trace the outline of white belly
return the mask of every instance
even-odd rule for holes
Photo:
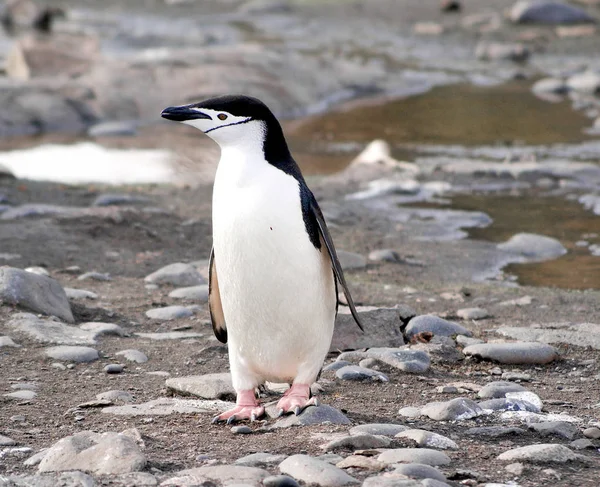
[[[294,178],[264,162],[250,174],[231,174],[235,167],[226,167],[222,159],[216,178],[213,199],[213,242],[219,286],[228,334],[230,360],[235,387],[246,388],[246,381],[311,381],[315,379],[330,346],[335,317],[336,300],[334,279],[326,249],[318,250],[312,244],[305,229],[301,208],[298,183]]]

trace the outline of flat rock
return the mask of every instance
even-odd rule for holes
[[[37,393],[31,390],[19,390],[17,391],[5,394],[2,396],[15,400],[22,400],[26,401],[34,399],[37,395]]]
[[[398,308],[357,307],[358,314],[365,329],[364,333],[358,328],[348,308],[344,306],[340,306],[337,314],[333,338],[330,351],[349,350],[376,347],[397,347],[404,344],[404,338],[401,330],[404,325],[402,318],[406,313],[406,309]]]
[[[444,402],[435,402],[426,404],[421,410],[421,414],[425,415],[434,420],[441,421],[457,421],[469,419],[483,415],[484,413],[483,409],[476,403],[470,399],[461,397]]]
[[[176,286],[194,286],[204,284],[207,282],[197,269],[192,264],[180,263],[175,263],[166,266],[145,277],[145,282],[161,285],[168,284]]]
[[[11,337],[7,336],[0,336],[0,349],[4,347],[18,348],[21,345],[16,344],[12,339]]]
[[[90,271],[82,274],[77,277],[77,280],[83,281],[84,280],[93,280],[103,282],[111,281],[112,279],[109,274],[95,271]]]
[[[58,474],[53,474],[18,476],[4,476],[0,477],[0,486],[5,487],[93,487],[98,486],[93,477],[77,470],[71,472],[65,472]]]
[[[324,446],[324,451],[332,451],[341,449],[352,450],[358,450],[382,448],[387,448],[391,443],[391,439],[384,436],[378,436],[364,433],[357,435],[351,435],[333,440],[328,443]]]
[[[419,446],[445,450],[446,449],[451,449],[453,450],[458,449],[458,445],[450,439],[442,435],[428,431],[419,429],[412,429],[396,434],[396,438],[408,438],[414,440],[417,444]]]
[[[400,257],[396,251],[389,249],[377,249],[379,250],[374,250],[369,253],[368,259],[372,261],[385,262],[400,262]]]
[[[558,352],[554,347],[546,344],[534,342],[512,342],[510,343],[492,343],[478,344],[467,346],[462,350],[465,355],[491,360],[505,364],[546,364],[555,360],[559,357]]]
[[[342,380],[357,381],[371,380],[383,382],[387,382],[389,381],[388,377],[380,372],[355,365],[348,365],[341,368],[336,371],[336,377]]]
[[[168,321],[190,317],[194,314],[190,309],[183,306],[174,305],[160,308],[156,308],[146,311],[146,316],[152,319],[164,321]]]
[[[476,427],[465,430],[464,434],[471,436],[478,436],[488,438],[496,438],[505,436],[520,435],[524,434],[526,430],[516,427],[490,426],[488,427]]]
[[[278,420],[272,427],[275,428],[285,428],[293,426],[304,426],[316,424],[340,424],[344,425],[351,424],[351,421],[340,411],[328,405],[309,406],[299,415],[289,415]]]
[[[408,339],[420,333],[427,332],[431,333],[434,335],[449,336],[458,335],[473,336],[471,331],[456,323],[445,320],[434,315],[420,315],[411,319],[405,330],[405,334]]]
[[[224,412],[234,407],[234,403],[217,400],[190,400],[175,398],[160,398],[145,403],[137,404],[129,404],[121,406],[112,406],[101,409],[103,413],[119,415],[134,416],[143,416],[179,414],[187,414]]]
[[[447,484],[443,483],[439,483],[435,485],[425,480],[421,481],[407,478],[404,474],[392,472],[389,472],[382,475],[368,477],[363,483],[361,487],[447,487]],[[430,482],[438,482],[434,480],[430,480]]]
[[[175,391],[200,397],[206,399],[235,399],[236,393],[233,387],[230,373],[217,373],[198,376],[193,376],[174,378],[170,378],[166,380],[166,384],[167,388]]]
[[[40,473],[47,472],[75,470],[80,470],[101,475],[120,474],[142,470],[146,463],[146,459],[135,441],[126,435],[112,432],[102,433],[96,433],[89,431],[83,431],[71,436],[61,439],[49,449],[37,468]]]
[[[178,331],[173,332],[153,333],[136,333],[134,334],[140,337],[158,341],[167,340],[176,340],[198,338],[205,336],[202,333]]]
[[[126,193],[121,194],[109,193],[105,193],[97,196],[92,203],[91,206],[102,206],[119,205],[123,205],[146,204],[152,201],[152,200],[146,197],[139,195],[128,194]]]
[[[365,268],[367,264],[367,260],[364,256],[359,254],[341,250],[338,250],[337,253],[340,263],[342,266],[343,270],[356,270]]]
[[[594,23],[597,21],[583,9],[558,1],[539,0],[535,1],[525,0],[517,2],[510,10],[510,18],[514,23],[547,24],[558,25],[565,24]]]
[[[0,433],[0,446],[13,446],[17,444],[17,442],[13,439],[7,436],[1,435]]]
[[[543,78],[534,83],[532,87],[532,92],[540,94],[564,94],[568,91],[567,86],[564,80],[557,78]]]
[[[596,427],[590,427],[583,430],[583,435],[588,438],[595,439],[600,439],[600,428]]]
[[[372,348],[367,351],[367,357],[375,359],[397,369],[410,373],[421,373],[426,371],[430,368],[431,361],[429,356],[426,352],[418,350],[413,350],[406,348]]]
[[[315,485],[323,487],[335,487],[358,484],[359,481],[333,465],[309,456],[299,454],[290,456],[279,465],[280,472],[289,475],[298,480],[310,485]]]
[[[20,332],[36,341],[43,343],[49,343],[69,345],[92,345],[96,344],[96,335],[94,332],[82,330],[77,327],[66,325],[63,323],[49,319],[43,319],[29,313],[19,313],[14,315],[7,323],[8,327]]]
[[[124,357],[128,361],[138,363],[145,363],[148,361],[148,357],[142,352],[138,350],[134,349],[129,349],[125,350],[119,351],[114,355]]]
[[[389,465],[400,463],[415,463],[433,466],[446,466],[451,463],[451,459],[444,453],[436,450],[425,448],[400,448],[387,450],[380,454],[377,458],[379,461]]]
[[[93,300],[98,299],[98,294],[87,290],[71,288],[64,288],[64,290],[68,299],[91,299]]]
[[[441,471],[432,466],[424,464],[414,463],[410,463],[408,464],[400,464],[395,467],[395,473],[399,473],[408,477],[419,479],[434,479],[442,482],[446,481],[446,478]]]
[[[122,327],[118,325],[113,323],[93,322],[88,322],[80,325],[79,328],[83,330],[93,332],[95,338],[102,335],[106,335],[119,336],[123,337],[128,335]]]
[[[562,445],[554,444],[535,444],[509,450],[499,455],[498,460],[514,462],[515,461],[530,463],[559,463],[576,462],[578,461],[588,463],[588,458],[573,452],[568,448]]]
[[[503,251],[520,256],[520,262],[539,262],[554,259],[567,253],[566,248],[556,239],[546,236],[528,233],[519,233],[510,238],[507,242],[498,244],[497,248]]]
[[[367,456],[361,455],[350,455],[336,464],[336,467],[343,469],[352,468],[363,470],[369,472],[378,472],[384,470],[386,467],[386,465],[379,461]]]
[[[208,285],[198,285],[194,286],[179,288],[174,290],[169,293],[169,296],[173,298],[186,300],[193,301],[203,304],[208,302]]]
[[[591,449],[595,449],[595,446],[593,442],[592,442],[587,438],[581,438],[571,442],[569,445],[570,447],[575,449],[576,450]]]
[[[348,431],[350,435],[358,435],[367,434],[383,436],[388,436],[392,437],[401,432],[410,429],[406,426],[397,424],[385,423],[372,423],[355,426]]]
[[[68,346],[58,346],[47,348],[44,352],[46,356],[54,359],[79,363],[85,363],[94,361],[99,359],[99,355],[97,350],[93,348],[80,346]]]
[[[588,323],[573,324],[571,323],[551,323],[547,324],[524,328],[520,327],[501,327],[496,330],[496,333],[513,339],[536,342],[574,345],[581,347],[591,347],[600,351],[600,324]]]
[[[325,366],[321,369],[325,372],[328,371],[334,371],[334,372],[344,367],[352,364],[351,362],[344,360],[337,360]]]
[[[486,384],[478,393],[478,397],[485,399],[501,398],[505,397],[506,393],[515,392],[526,391],[526,388],[516,383],[501,381],[497,381]]]
[[[260,487],[264,479],[270,475],[268,471],[259,468],[234,465],[218,465],[214,466],[207,466],[183,470],[176,473],[175,476],[163,481],[160,486],[195,487],[201,485],[235,485],[239,486],[244,485]]]
[[[96,399],[100,401],[108,401],[112,403],[118,402],[125,403],[130,403],[134,401],[134,398],[132,394],[126,391],[118,390],[110,390],[96,395]]]
[[[535,431],[544,437],[547,436],[556,436],[570,440],[572,440],[581,434],[581,433],[578,427],[571,423],[562,421],[547,421],[549,422],[534,423],[530,424],[529,428]]]
[[[0,268],[0,302],[11,305],[15,305],[34,312],[57,317],[72,324],[74,319],[68,299],[61,285],[55,280],[49,277],[32,273],[19,269],[5,266]]]
[[[482,308],[474,307],[476,308],[465,308],[457,310],[457,316],[462,319],[467,320],[479,320],[488,318],[490,315],[486,309]]]
[[[287,457],[287,455],[279,454],[274,454],[261,452],[257,452],[237,459],[234,463],[237,465],[253,467],[258,467],[260,468],[270,466],[277,465]]]

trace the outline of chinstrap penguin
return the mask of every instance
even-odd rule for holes
[[[278,402],[279,415],[290,412],[297,414],[309,405],[316,404],[316,398],[311,397],[310,386],[317,378],[331,343],[338,303],[337,284],[341,286],[355,320],[362,329],[326,224],[317,202],[290,153],[280,124],[267,106],[257,99],[245,96],[222,96],[194,104],[165,108],[162,117],[196,127],[215,141],[221,147],[221,156],[215,178],[213,193],[213,244],[209,266],[209,304],[213,329],[217,338],[228,346],[232,382],[237,394],[236,408],[216,416],[215,421],[254,420],[264,414],[264,408],[257,401],[255,389],[266,381],[291,383],[291,387]]]

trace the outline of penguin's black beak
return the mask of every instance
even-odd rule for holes
[[[161,114],[162,117],[169,120],[182,122],[185,121],[199,119],[205,119],[212,120],[210,116],[200,111],[189,106],[177,106],[173,107],[169,107],[164,109]]]

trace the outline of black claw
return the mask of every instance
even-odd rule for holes
[[[318,399],[315,396],[313,403],[315,407],[318,407],[320,403]]]
[[[284,411],[283,409],[279,409],[278,414],[277,412],[277,417],[280,417],[284,415]]]
[[[221,422],[222,420],[220,419],[220,415],[218,415],[214,417],[211,422],[213,424],[217,424]]]
[[[250,417],[250,421],[252,422],[256,421],[257,417],[255,413],[253,413],[255,412],[251,413]]]
[[[232,416],[228,418],[226,422],[228,426],[232,424],[235,423],[236,419],[237,419],[235,415],[232,415]]]
[[[296,406],[294,409],[294,413],[297,417],[301,412],[301,410],[300,406]]]

